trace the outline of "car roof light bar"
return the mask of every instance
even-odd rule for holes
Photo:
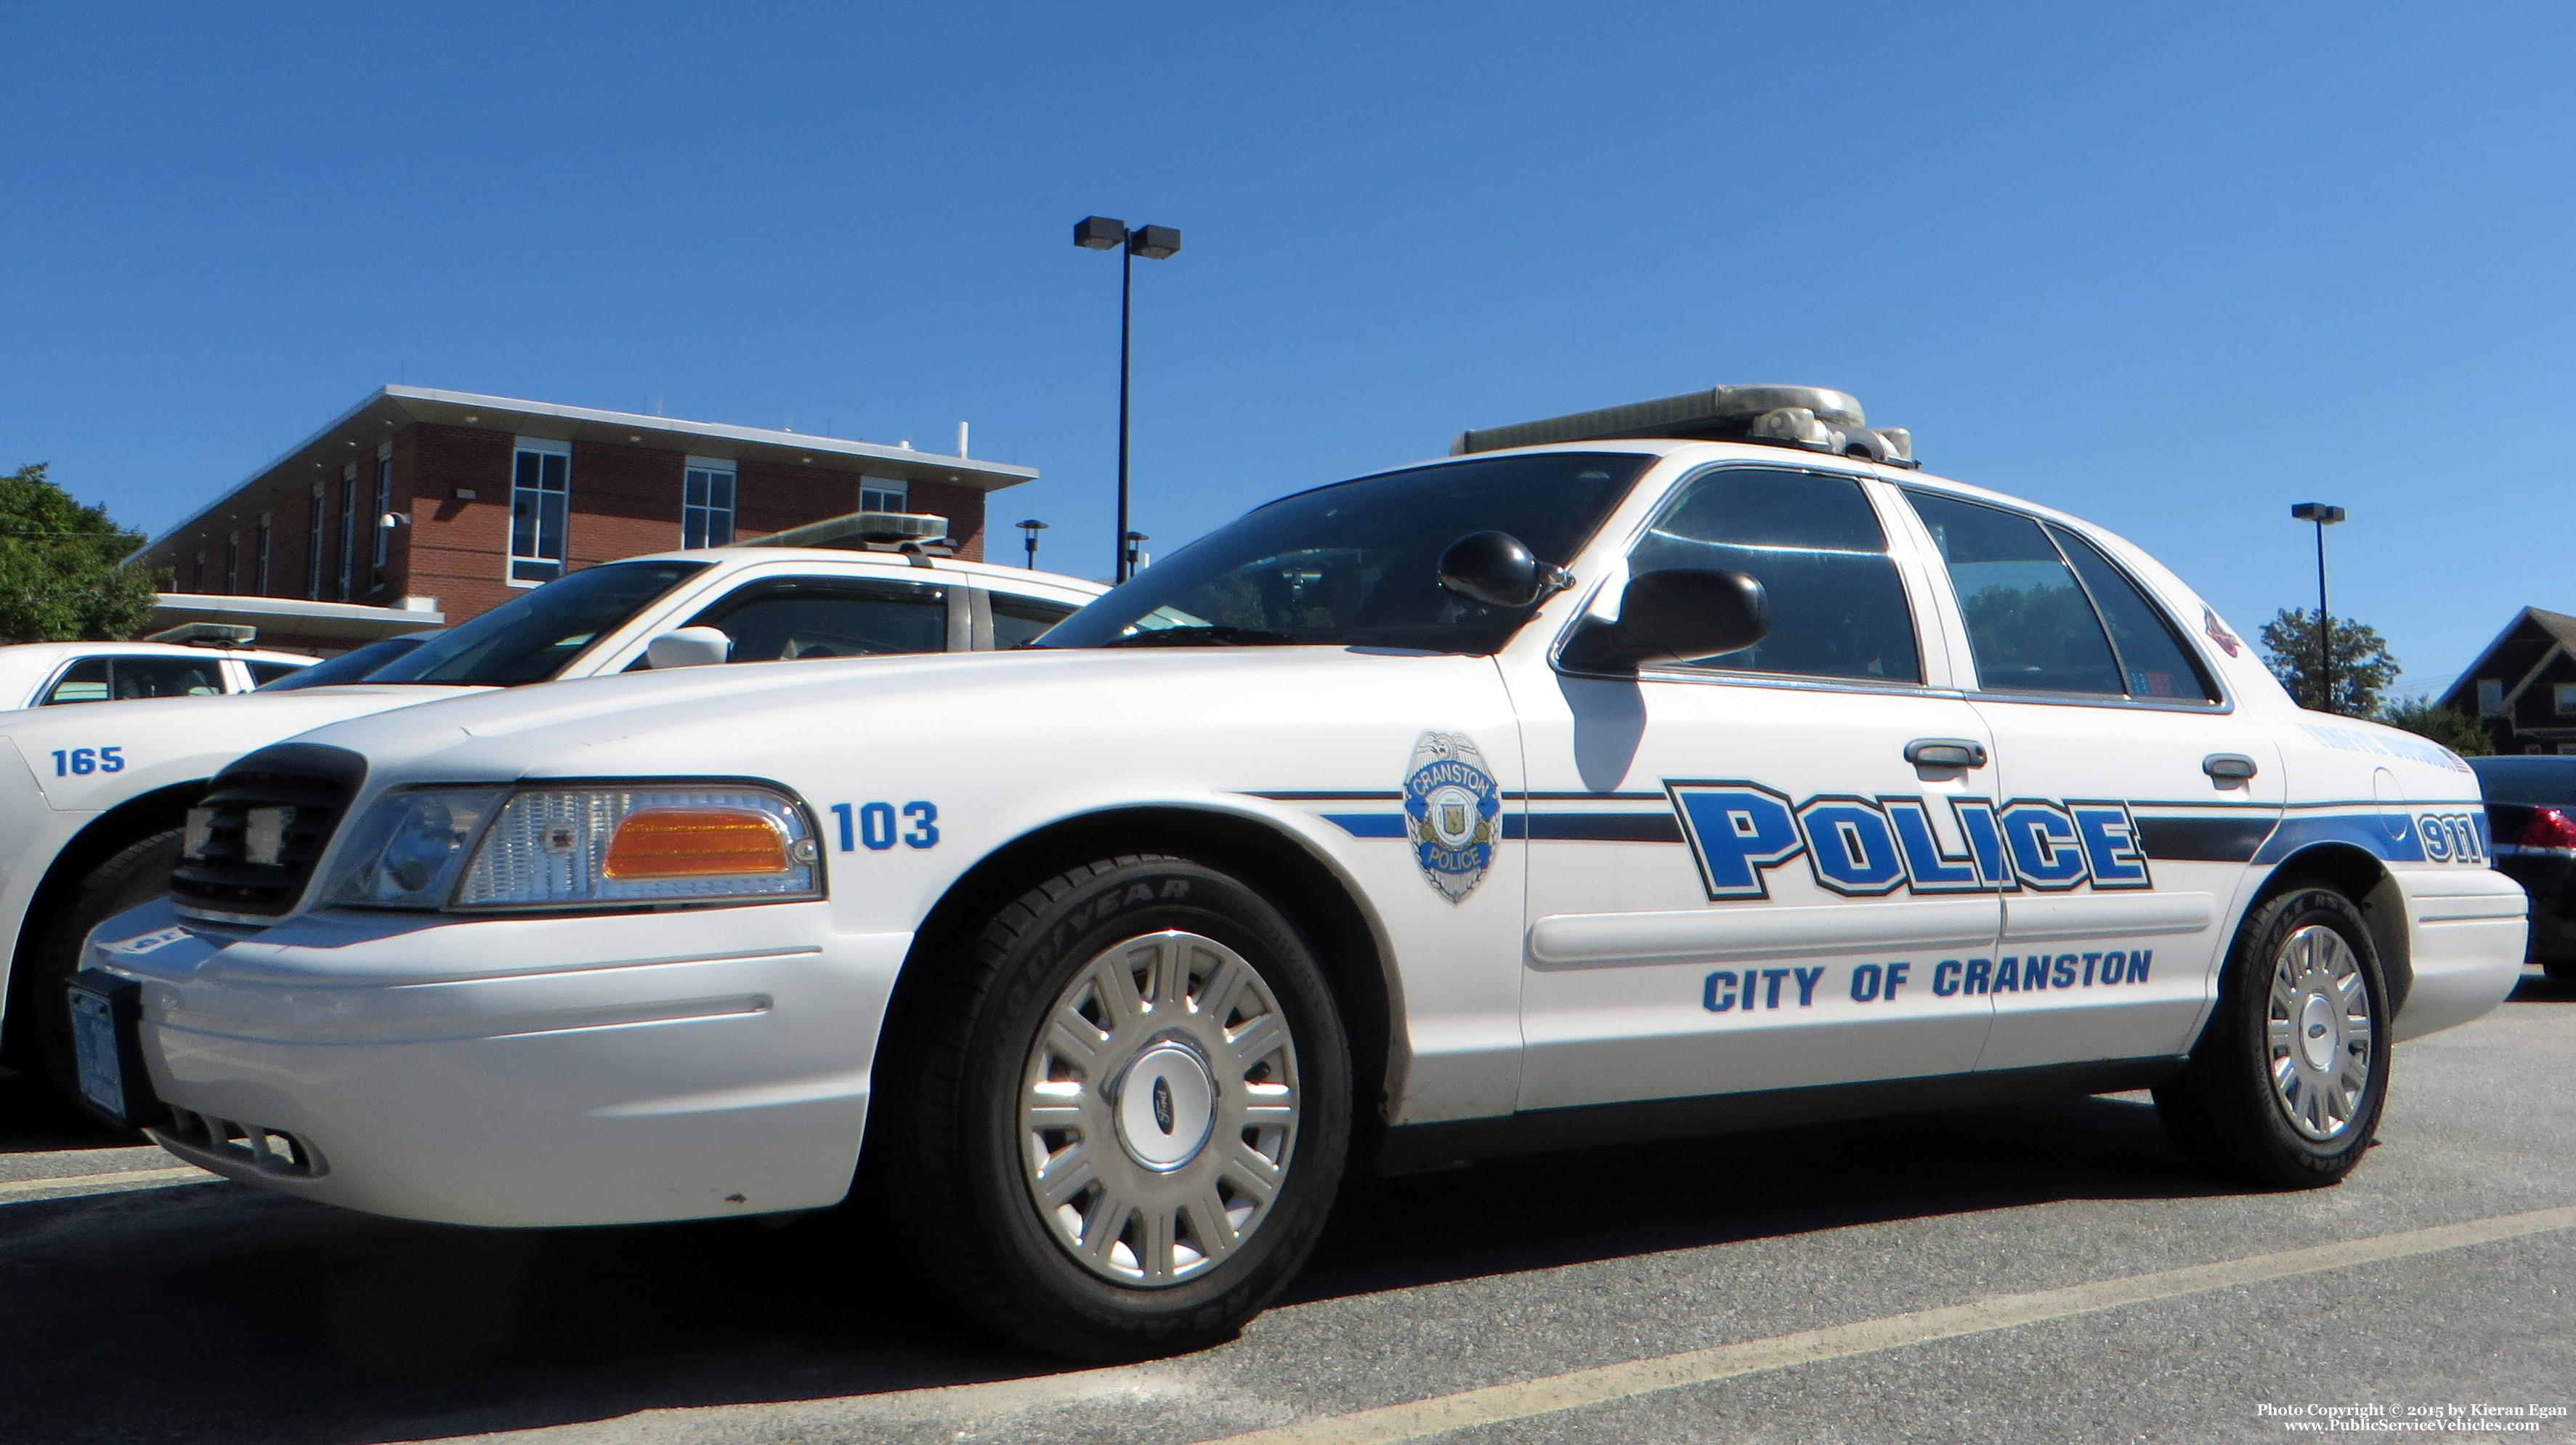
[[[1869,428],[1861,403],[1850,394],[1828,388],[1787,385],[1719,386],[1677,396],[1488,429],[1462,432],[1451,445],[1452,456],[1534,445],[1630,438],[1676,438],[1751,442],[1854,456],[1901,467],[1918,467],[1906,428]]]

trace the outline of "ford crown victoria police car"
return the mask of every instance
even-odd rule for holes
[[[2299,711],[2217,614],[2137,548],[2068,516],[1923,474],[1839,392],[1730,388],[1463,438],[1459,455],[1273,501],[1157,564],[1020,652],[603,678],[347,721],[243,759],[194,813],[171,897],[102,926],[73,989],[89,1092],[192,1162],[293,1195],[417,1219],[565,1226],[818,1208],[865,1182],[941,1295],[1026,1342],[1106,1358],[1204,1343],[1261,1309],[1311,1248],[1347,1161],[1393,1165],[1954,1103],[2151,1086],[2176,1140],[2205,1163],[2270,1185],[2328,1184],[2353,1165],[2379,1118],[2394,1042],[2486,1013],[2519,970],[2523,895],[2487,865],[2476,781],[2456,756],[2403,732]]]
[[[1105,589],[1072,577],[949,559],[757,544],[654,555],[584,569],[525,594],[372,669],[359,686],[289,677],[292,688],[221,699],[108,702],[0,715],[0,965],[9,1063],[49,1074],[66,1095],[75,1092],[71,1037],[59,998],[84,936],[99,920],[160,893],[177,858],[184,816],[217,771],[249,751],[326,723],[498,687],[657,665],[990,648],[1024,642]],[[210,670],[223,655],[171,647]]]

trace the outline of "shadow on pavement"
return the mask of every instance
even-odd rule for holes
[[[0,1392],[15,1439],[371,1443],[609,1419],[652,1408],[812,1400],[1046,1374],[1056,1363],[994,1346],[938,1314],[899,1273],[902,1245],[837,1212],[774,1228],[746,1222],[563,1231],[485,1231],[405,1224],[215,1185],[0,1208]],[[2165,1144],[2149,1106],[2103,1098],[1489,1162],[1464,1171],[1353,1183],[1313,1262],[1283,1304],[1880,1221],[2078,1198],[2158,1198],[2211,1193]]]

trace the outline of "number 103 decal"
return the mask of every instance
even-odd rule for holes
[[[126,765],[121,746],[52,750],[55,777],[85,776],[97,773],[113,774],[123,771]]]
[[[900,843],[914,849],[927,849],[936,846],[940,838],[937,822],[939,811],[933,802],[916,800],[897,805],[879,800],[862,804],[838,803],[829,806],[837,824],[838,851],[853,852],[862,846],[871,851],[887,851]]]

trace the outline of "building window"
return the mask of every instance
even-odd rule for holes
[[[307,599],[321,601],[324,575],[324,548],[328,508],[326,484],[316,483],[312,488],[309,501],[306,570]]]
[[[206,591],[207,555],[203,549],[194,553],[191,585],[190,591],[201,594]]]
[[[349,601],[354,595],[354,575],[359,484],[356,464],[352,463],[345,466],[342,481],[338,573],[338,600]]]
[[[901,480],[870,477],[862,477],[859,510],[863,512],[904,513],[908,508],[908,483]]]
[[[264,596],[270,594],[273,530],[273,514],[264,512],[260,516],[257,530],[255,572],[257,594]]]
[[[506,579],[512,586],[536,586],[559,577],[564,570],[568,516],[570,448],[568,442],[522,437],[517,440],[513,478],[511,555]]]
[[[2552,686],[2554,711],[2561,715],[2576,714],[2576,684],[2560,683]]]
[[[734,462],[690,456],[686,462],[683,515],[683,547],[688,548],[723,546],[733,541],[736,470]]]
[[[385,520],[392,510],[392,487],[393,465],[391,444],[380,445],[375,466],[373,515],[370,520],[373,535],[371,585],[381,587],[385,581],[391,531]]]
[[[225,551],[224,578],[225,594],[230,595],[240,595],[240,575],[241,535],[239,531],[233,531],[228,536]]]
[[[2501,679],[2483,678],[2476,681],[2476,698],[2479,715],[2486,717],[2499,717],[2506,713]]]

